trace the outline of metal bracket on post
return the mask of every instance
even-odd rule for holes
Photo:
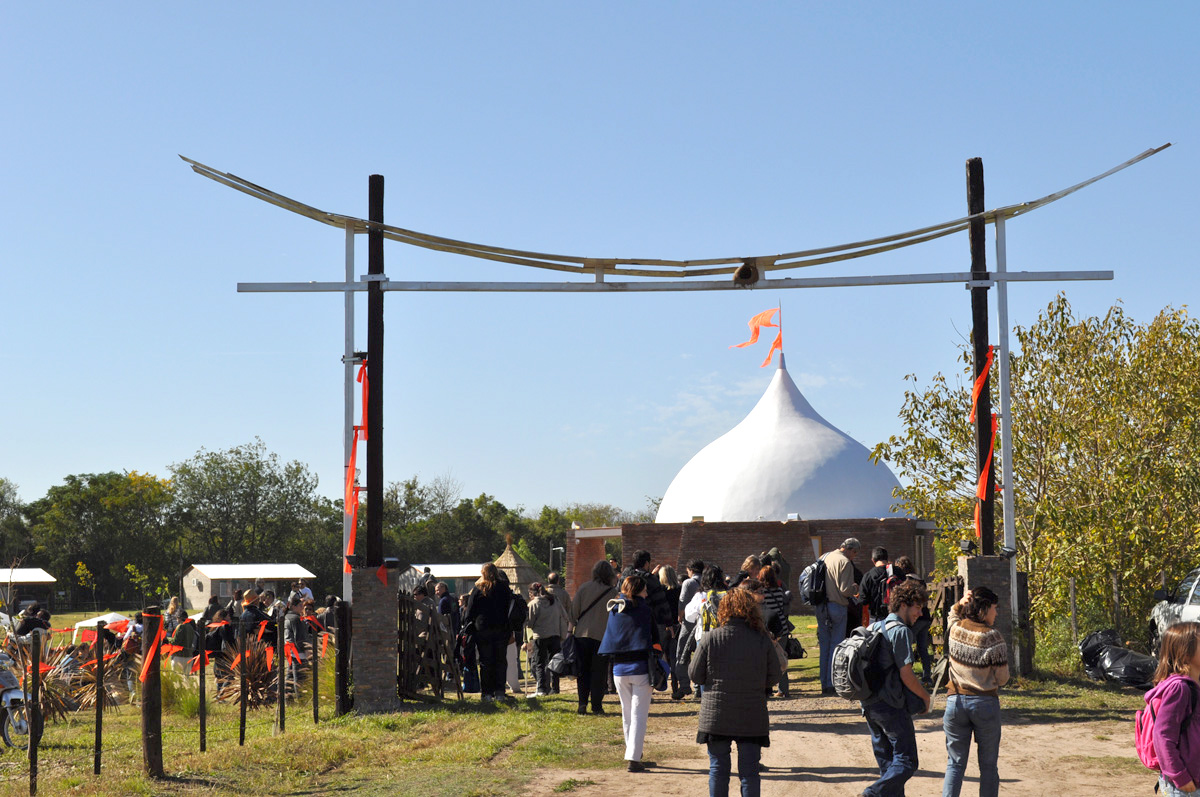
[[[965,283],[965,289],[969,290],[977,288],[989,289],[995,285],[997,281],[990,279],[984,280],[972,280]]]

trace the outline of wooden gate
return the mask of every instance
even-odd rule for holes
[[[430,693],[439,698],[445,698],[448,682],[459,700],[463,699],[461,672],[454,654],[455,639],[447,617],[438,613],[431,601],[419,601],[408,593],[400,592],[398,596],[398,661],[397,688],[400,695],[406,697],[416,697],[423,692]]]
[[[935,583],[929,590],[929,608],[932,618],[932,625],[930,630],[933,646],[940,651],[941,655],[945,655],[945,639],[948,620],[951,608],[961,599],[964,593],[964,584],[962,576],[955,576]]]

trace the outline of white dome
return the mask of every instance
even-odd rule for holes
[[[864,446],[830,424],[805,399],[786,370],[781,353],[779,367],[763,397],[743,421],[695,455],[677,475],[665,493],[656,518],[657,523],[690,522],[694,516],[702,516],[706,522],[773,520],[785,521],[791,512],[804,519],[875,518],[892,516],[892,489],[900,483],[886,466],[872,463]]]

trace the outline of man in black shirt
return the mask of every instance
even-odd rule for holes
[[[875,547],[871,555],[874,566],[863,578],[860,584],[860,597],[868,607],[872,621],[878,621],[884,619],[888,613],[886,602],[886,584],[888,577],[888,566],[890,562],[888,551],[881,547]]]

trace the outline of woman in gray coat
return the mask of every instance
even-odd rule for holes
[[[689,668],[690,680],[704,687],[696,742],[706,744],[710,760],[710,797],[728,797],[732,743],[738,743],[738,768],[742,797],[757,797],[760,793],[760,766],[761,748],[769,745],[769,721],[766,692],[780,680],[780,664],[772,642],[766,632],[758,603],[749,591],[731,589],[721,600],[718,611],[719,627],[705,634],[698,645]]]

